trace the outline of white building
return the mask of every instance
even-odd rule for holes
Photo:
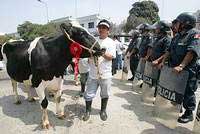
[[[66,22],[73,20],[77,20],[80,24],[81,25],[87,29],[88,29],[88,31],[94,35],[97,35],[97,27],[96,29],[98,22],[102,19],[108,19],[108,18],[100,16],[99,14],[93,14],[95,15],[91,15],[82,17],[75,18],[77,19],[72,18],[72,16],[65,17],[56,19],[51,21],[53,23],[59,23],[57,24],[61,23]]]
[[[0,31],[0,36],[6,35],[4,34],[6,33],[1,33]]]
[[[103,17],[98,14],[93,14],[95,15],[91,15],[77,18],[78,22],[84,27],[89,30],[89,32],[95,35],[97,35],[97,25],[100,20],[104,19],[108,19],[109,20],[108,18]]]

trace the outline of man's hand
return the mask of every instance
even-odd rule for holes
[[[93,53],[94,56],[103,56],[105,54],[106,50],[107,49],[103,48],[99,51],[95,51],[97,52]]]
[[[180,65],[175,67],[174,66],[173,71],[178,74],[183,70],[183,67]]]
[[[152,62],[152,66],[157,67],[159,69],[161,69],[164,65],[164,63],[163,62],[159,62],[159,60],[155,60]]]
[[[161,63],[157,65],[158,70],[159,69],[163,69],[161,68],[165,65],[164,64],[162,61]]]
[[[154,60],[152,63],[153,66],[157,66],[159,64],[158,60]]]
[[[144,61],[147,61],[148,59],[148,57],[146,55],[144,58],[140,58]]]

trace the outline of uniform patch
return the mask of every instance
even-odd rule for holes
[[[200,39],[200,34],[197,34],[193,37],[196,39]]]
[[[186,44],[182,42],[178,43],[179,46],[185,46]]]

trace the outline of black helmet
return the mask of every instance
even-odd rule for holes
[[[152,29],[160,29],[161,32],[166,32],[170,31],[171,25],[172,24],[168,22],[163,20],[164,21],[159,21],[155,23],[152,25]]]
[[[147,31],[150,30],[150,25],[147,23],[143,23],[139,25],[136,27],[136,29],[144,31],[147,30]]]
[[[176,21],[181,23],[186,26],[189,26],[193,28],[196,26],[196,21],[197,21],[195,16],[191,14],[187,13],[180,13],[182,14],[178,15],[176,19],[175,18]]]
[[[131,34],[133,36],[138,37],[140,34],[141,33],[137,30],[132,30],[128,33]]]

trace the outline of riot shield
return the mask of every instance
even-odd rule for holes
[[[130,69],[129,65],[130,67],[129,63],[130,61],[125,55],[124,60],[122,71],[121,80],[127,80],[128,72],[129,69],[130,71],[129,67]]]
[[[200,134],[200,100],[197,108],[196,117],[194,122],[193,133],[196,134]]]
[[[145,61],[141,59],[140,59],[136,70],[135,73],[135,77],[133,81],[133,89],[138,89],[143,82],[143,81],[142,78],[143,80],[143,75],[145,67],[145,65],[146,61]]]
[[[161,70],[161,71],[158,84],[157,85],[157,94],[155,102],[155,108],[154,110],[157,121],[170,128],[173,129],[177,126],[177,119],[178,119],[184,94],[185,92],[186,85],[188,80],[189,73],[188,72],[183,70],[183,71],[178,74],[174,73],[170,67],[164,66]]]
[[[153,103],[155,99],[154,95],[155,93],[155,88],[159,75],[159,70],[155,67],[153,67],[151,62],[146,62],[145,67],[143,78],[143,82],[144,82],[142,89],[142,101],[146,103]]]
[[[137,69],[135,73],[135,78],[140,80],[141,79],[142,79],[145,67],[145,65],[146,61],[145,61],[141,59],[140,59],[138,64]]]

